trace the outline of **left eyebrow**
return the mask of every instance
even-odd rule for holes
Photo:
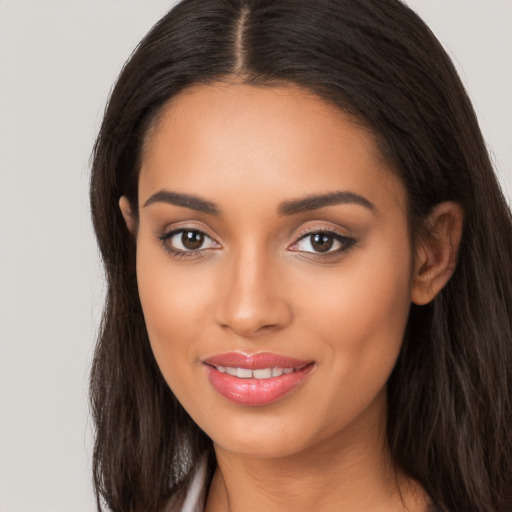
[[[278,208],[278,214],[284,216],[294,215],[303,212],[316,210],[328,206],[343,204],[356,204],[364,207],[375,213],[376,208],[374,204],[364,197],[349,191],[338,191],[325,194],[311,195],[302,198],[286,201],[281,203]]]

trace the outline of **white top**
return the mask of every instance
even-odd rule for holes
[[[167,512],[204,512],[206,484],[207,464],[207,455],[204,455],[195,469],[191,481],[184,498],[182,497],[176,499],[172,499],[167,509]]]
[[[208,459],[206,454],[205,454],[195,469],[188,489],[184,498],[172,500],[166,512],[204,512],[204,507],[206,499],[206,481],[207,465]],[[442,511],[432,504],[428,506],[427,512],[440,512]]]

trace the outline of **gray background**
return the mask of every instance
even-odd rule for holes
[[[0,512],[79,512],[95,510],[90,481],[91,437],[87,400],[88,373],[103,295],[102,273],[89,220],[88,197],[89,156],[110,87],[129,53],[148,29],[173,3],[161,0],[0,0]],[[512,0],[409,0],[449,50],[471,95],[507,195],[512,197]]]

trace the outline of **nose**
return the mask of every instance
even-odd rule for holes
[[[286,298],[286,288],[280,283],[279,270],[276,263],[272,264],[266,256],[259,251],[241,254],[230,263],[222,279],[220,299],[217,314],[217,323],[226,329],[230,330],[240,336],[248,338],[280,330],[289,325],[293,316],[289,302]]]

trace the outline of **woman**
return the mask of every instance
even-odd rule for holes
[[[447,55],[422,21],[397,0],[185,0],[172,9],[146,36],[124,68],[113,91],[95,148],[91,188],[93,219],[108,278],[107,301],[92,372],[92,405],[97,431],[93,468],[98,501],[114,511],[165,510],[397,510],[512,511],[511,373],[512,221],[495,177],[471,105]]]

